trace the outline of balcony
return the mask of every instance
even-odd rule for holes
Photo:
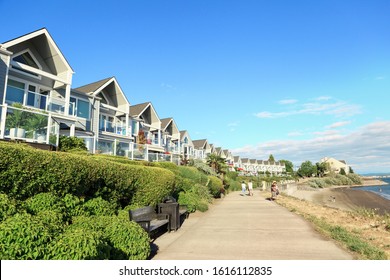
[[[65,115],[65,100],[61,98],[51,97],[50,96],[31,91],[28,91],[26,95],[22,90],[10,87],[7,89],[6,102],[7,104],[12,106],[14,104],[19,103],[25,106],[45,111],[48,111],[62,115]],[[69,115],[74,117],[76,112],[74,103],[69,103]],[[23,97],[26,96],[26,98]]]
[[[110,133],[119,135],[126,136],[127,134],[127,132],[126,127],[119,123],[116,123],[105,120],[104,120],[100,122],[99,129],[100,132]]]
[[[29,142],[42,143],[49,143],[56,144],[56,139],[57,137],[55,131],[48,127],[49,120],[49,116],[47,114],[35,112],[30,110],[4,105],[1,110],[6,110],[5,120],[4,127],[4,138],[16,139],[25,141]],[[50,136],[48,140],[48,135]]]

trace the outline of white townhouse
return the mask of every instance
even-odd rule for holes
[[[187,130],[182,130],[184,131],[180,131],[181,150],[181,154],[184,161],[185,160],[194,159],[194,146],[191,138]]]
[[[73,70],[48,31],[44,28],[0,44],[0,51],[0,139],[17,139],[29,142],[57,145],[60,129],[66,129],[71,136],[75,135],[76,130],[88,132],[88,121],[90,117],[90,103],[88,97],[79,101],[71,99],[71,89]]]
[[[93,110],[90,114],[90,126],[94,134],[94,145],[90,148],[86,140],[87,146],[92,153],[98,153],[131,157],[130,152],[133,139],[131,132],[130,104],[115,77],[111,77],[76,88],[72,90],[72,95],[71,100],[79,104],[80,100],[79,95],[88,96],[92,105]],[[82,137],[84,136],[76,132],[76,137]]]
[[[181,150],[180,131],[176,123],[173,118],[165,118],[161,120],[161,125],[163,140],[162,138],[162,143],[164,147],[165,151],[165,161],[171,161],[177,164],[180,164],[181,158]]]
[[[203,139],[199,140],[193,140],[194,150],[196,160],[197,159],[199,159],[206,162],[207,156],[211,154],[211,147],[209,144],[207,139]]]

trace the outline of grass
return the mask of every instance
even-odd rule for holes
[[[331,238],[337,243],[352,253],[356,259],[373,260],[386,260],[390,258],[390,216],[379,216],[373,211],[365,209],[360,209],[354,212],[350,212],[326,207],[292,197],[282,195],[276,202],[290,211],[301,216],[311,223],[317,231],[327,238]]]

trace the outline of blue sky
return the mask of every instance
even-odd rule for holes
[[[0,0],[0,10],[3,15],[9,11],[9,17],[0,32],[0,43],[44,27],[47,28],[74,70],[73,87],[77,87],[108,77],[115,76],[132,105],[151,100],[161,118],[173,117],[181,130],[188,130],[193,140],[206,138],[212,143],[243,157],[266,159],[272,153],[277,160],[286,159],[298,165],[309,159],[314,163],[326,156],[346,160],[356,172],[390,172],[390,66],[390,1],[332,1],[270,1],[228,1],[174,0],[80,1],[19,1],[16,14],[14,1]]]

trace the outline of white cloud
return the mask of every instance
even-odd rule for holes
[[[160,86],[160,87],[164,88],[168,90],[176,90],[176,86],[175,88],[173,85],[165,83],[161,83]]]
[[[247,157],[259,159],[266,159],[272,153],[277,160],[284,159],[292,161],[295,165],[299,165],[308,159],[314,163],[326,156],[346,161],[355,171],[360,173],[373,172],[390,172],[390,121],[383,121],[369,124],[360,128],[353,132],[348,134],[331,133],[322,135],[318,134],[311,139],[301,140],[280,140],[261,143],[255,146],[247,146],[233,150],[232,153],[243,157]]]
[[[316,102],[305,103],[299,106],[294,110],[287,111],[281,112],[271,112],[265,111],[253,114],[259,118],[278,118],[287,117],[295,115],[322,115],[324,114],[339,117],[353,116],[361,113],[361,108],[359,105],[351,104],[342,101],[326,102],[326,101],[330,100],[330,97],[321,97],[316,99]]]
[[[327,101],[333,98],[329,96],[322,96],[317,98],[314,100],[321,101]]]
[[[288,135],[290,137],[295,137],[305,135],[301,132],[297,131],[291,131],[293,132],[289,132]]]
[[[326,127],[330,129],[342,127],[347,125],[351,123],[351,121],[344,121],[340,122],[337,122],[332,124]]]
[[[294,99],[284,99],[286,100],[281,100],[280,99],[279,104],[286,105],[290,104],[294,104],[298,102],[298,100]]]

